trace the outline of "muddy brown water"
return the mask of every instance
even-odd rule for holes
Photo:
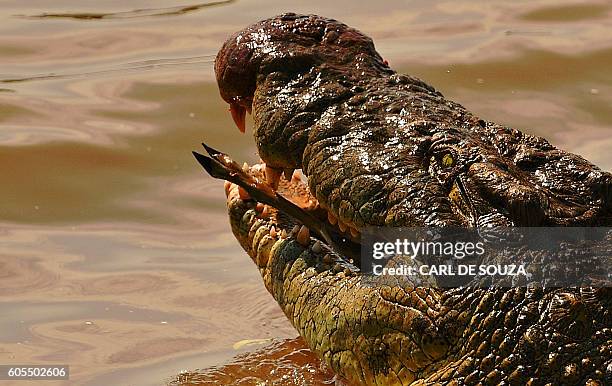
[[[371,35],[383,56],[396,68],[422,78],[483,117],[547,137],[553,144],[580,154],[607,170],[612,169],[612,6],[607,1],[504,1],[387,2],[313,1],[292,4],[282,1],[215,1],[211,2],[156,0],[86,2],[78,1],[4,0],[0,5],[0,364],[70,364],[71,380],[48,384],[105,385],[162,385],[177,379],[187,382],[253,384],[268,379],[271,384],[328,383],[334,380],[309,353],[262,284],[255,268],[231,236],[225,213],[222,184],[205,176],[189,154],[203,140],[242,161],[257,161],[251,134],[242,135],[234,128],[213,82],[212,58],[227,35],[255,21],[285,11],[316,13],[340,19]],[[2,382],[24,386],[28,381]]]

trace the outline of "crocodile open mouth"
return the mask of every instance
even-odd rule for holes
[[[242,219],[248,211],[255,214],[255,220],[259,219],[257,226],[273,238],[295,237],[299,243],[306,247],[310,245],[314,251],[319,253],[325,249],[335,254],[337,258],[341,256],[346,257],[346,263],[359,265],[360,244],[361,236],[357,228],[339,221],[331,212],[322,206],[310,192],[305,177],[299,168],[282,176],[262,163],[249,166],[246,162],[241,166],[227,155],[204,144],[203,145],[208,155],[192,152],[197,160],[212,177],[225,180],[225,190],[230,217],[239,218],[243,223],[238,225],[243,228],[250,225],[251,218]]]
[[[509,227],[611,226],[612,176],[579,156],[558,149],[545,140],[480,118],[418,78],[394,72],[377,52],[371,38],[339,21],[314,15],[285,14],[258,22],[229,37],[215,58],[215,72],[220,94],[240,132],[245,132],[245,115],[253,112],[253,135],[259,156],[266,164],[242,165],[221,152],[204,145],[205,153],[193,155],[212,177],[224,180],[231,232],[258,267],[264,285],[307,344],[335,373],[355,384],[377,385],[490,384],[603,384],[604,373],[595,368],[610,368],[609,292],[563,286],[517,286],[513,276],[493,286],[487,276],[449,284],[428,275],[369,275],[369,262],[360,259],[361,246],[369,250],[370,227],[399,228],[419,227],[487,229]],[[482,257],[478,264],[522,263],[532,253],[516,253],[500,242],[501,252]],[[566,247],[568,262],[582,262],[582,249]],[[555,276],[560,258],[554,252],[552,265],[533,254]],[[401,263],[400,259],[390,259],[389,268]]]

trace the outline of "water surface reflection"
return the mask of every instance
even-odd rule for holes
[[[213,82],[212,59],[226,36],[252,22],[284,11],[313,12],[341,19],[371,35],[385,58],[395,67],[424,79],[447,95],[487,118],[547,137],[556,145],[581,154],[606,169],[611,170],[612,74],[612,8],[605,2],[536,1],[528,3],[507,2],[445,1],[434,4],[425,1],[372,3],[338,2],[225,1],[181,3],[166,0],[85,2],[8,0],[0,6],[0,326],[0,363],[70,363],[72,384],[103,385],[156,385],[176,379],[181,370],[184,382],[233,382],[267,378],[290,370],[297,381],[328,382],[332,377],[304,347],[291,327],[264,288],[254,266],[232,238],[225,214],[222,184],[205,176],[189,154],[203,139],[239,160],[257,161],[252,138],[235,130]],[[234,348],[235,342],[273,339],[272,344]],[[253,375],[244,371],[254,359],[264,362]],[[237,361],[230,359],[240,351],[246,355]]]

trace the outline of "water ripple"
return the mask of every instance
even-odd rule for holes
[[[203,55],[177,58],[151,59],[140,61],[136,61],[118,65],[117,68],[111,68],[85,72],[65,73],[52,73],[34,74],[25,76],[11,75],[2,75],[2,79],[0,79],[0,83],[16,83],[47,80],[67,79],[96,76],[135,71],[150,70],[165,67],[177,67],[198,64],[213,64],[215,54]],[[9,91],[13,90],[0,89]]]
[[[180,15],[200,10],[209,7],[230,4],[237,0],[223,0],[184,6],[169,7],[148,9],[138,9],[130,11],[115,12],[109,13],[45,13],[33,15],[13,15],[14,17],[30,19],[67,19],[88,20],[129,19],[147,17],[172,16]]]

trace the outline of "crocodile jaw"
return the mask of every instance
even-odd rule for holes
[[[436,362],[446,354],[451,338],[449,331],[443,331],[431,321],[438,311],[435,305],[439,303],[440,291],[433,289],[402,287],[392,293],[388,288],[365,284],[358,269],[321,240],[301,234],[304,227],[272,207],[262,205],[244,196],[237,185],[227,185],[227,202],[232,232],[258,268],[266,288],[276,300],[287,317],[307,343],[338,375],[356,384],[377,385],[409,384],[437,366]],[[296,178],[289,181],[280,180],[278,191],[294,201],[304,200],[308,193],[305,184]],[[249,173],[263,177],[263,167],[258,165],[249,168]],[[386,325],[385,329],[377,331],[372,330],[375,325]]]

